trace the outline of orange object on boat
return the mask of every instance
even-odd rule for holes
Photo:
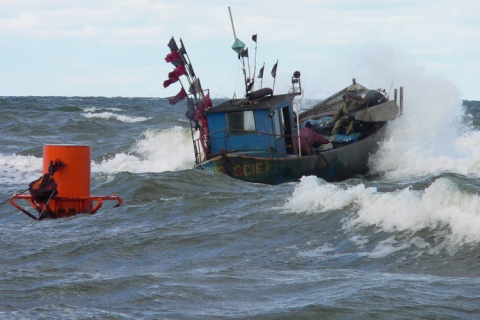
[[[44,145],[43,174],[41,178],[30,183],[29,188],[30,194],[15,194],[10,199],[10,203],[33,219],[40,220],[48,217],[53,218],[69,217],[77,214],[86,213],[94,214],[102,205],[104,200],[117,200],[116,208],[122,204],[122,200],[118,195],[100,196],[90,196],[90,167],[91,147],[78,145]],[[14,199],[27,199],[35,210],[40,214],[36,217],[15,203]]]

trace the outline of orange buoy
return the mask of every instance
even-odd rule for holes
[[[116,208],[122,204],[122,200],[118,195],[100,196],[90,196],[90,169],[91,147],[79,145],[45,145],[43,152],[43,174],[41,178],[29,184],[30,195],[15,194],[10,199],[11,204],[35,220],[40,220],[48,217],[52,218],[69,217],[77,214],[86,213],[94,214],[102,205],[104,200],[117,200]],[[28,199],[33,208],[40,214],[36,217],[15,203],[14,199]]]
[[[59,166],[58,171],[54,173],[54,178],[58,185],[57,191],[61,197],[90,197],[90,172],[91,150],[91,146],[69,145],[45,145],[43,151],[43,174],[49,173],[51,162],[55,165]]]

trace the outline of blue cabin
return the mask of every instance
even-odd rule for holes
[[[294,121],[293,100],[296,93],[263,97],[256,99],[232,99],[206,111],[209,134],[209,151],[208,158],[225,153],[233,153],[264,157],[283,157],[297,154],[297,148],[295,136],[295,125]]]

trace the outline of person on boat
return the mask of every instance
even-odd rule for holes
[[[312,128],[312,124],[310,122],[306,122],[305,127],[300,130],[300,144],[301,154],[304,155],[313,154],[313,148],[316,148],[324,144],[329,144],[331,141],[320,135]]]
[[[355,118],[348,113],[355,109],[359,106],[359,100],[353,100],[352,95],[348,92],[343,95],[343,102],[341,107],[334,116],[333,121],[335,124],[332,130],[332,135],[337,134],[340,127],[342,126],[346,126],[346,136],[352,133]]]

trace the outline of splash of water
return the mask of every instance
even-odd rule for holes
[[[392,50],[382,48],[373,55],[369,52],[370,62],[362,62],[369,67],[361,71],[370,76],[367,82],[380,84],[379,88],[395,79],[395,83],[405,87],[404,115],[389,125],[387,136],[379,150],[370,160],[370,173],[382,173],[384,180],[416,180],[420,178],[440,176],[445,173],[452,173],[480,177],[480,152],[478,148],[480,133],[463,122],[463,109],[459,91],[452,85],[443,79],[427,74],[423,70]],[[329,184],[315,177],[304,177],[296,187],[291,197],[284,206],[287,211],[311,214],[320,214],[334,210],[347,211],[348,219],[344,220],[343,227],[347,229],[375,226],[379,230],[393,233],[404,232],[412,234],[411,241],[418,243],[424,243],[423,239],[419,239],[415,234],[423,229],[442,234],[442,239],[452,247],[480,243],[480,195],[467,192],[458,186],[454,179],[446,177],[437,179],[424,190],[413,190],[409,187],[393,192],[378,192],[376,188],[368,188],[362,183],[344,189],[338,184]],[[386,250],[378,247],[379,255]],[[385,243],[385,247],[393,247]]]
[[[150,172],[160,172],[190,169],[194,166],[193,147],[191,140],[190,130],[179,127],[175,127],[164,130],[154,130],[150,129],[143,133],[142,138],[138,140],[129,153],[116,154],[113,158],[103,160],[101,163],[92,163],[92,172],[110,172],[108,173],[123,172],[141,173]]]
[[[91,162],[91,172],[96,173],[101,172],[106,173],[129,172],[136,173],[173,171],[191,169],[194,165],[193,148],[190,131],[191,130],[179,127],[175,127],[165,130],[148,130],[142,134],[141,138],[137,141],[128,153],[120,153],[110,158],[97,163],[94,161]],[[43,165],[43,159],[32,156],[14,155],[0,155],[0,169],[3,173],[0,179],[0,183],[7,183],[13,181],[17,181],[25,183],[30,182],[34,178],[41,174]]]
[[[83,116],[87,118],[95,118],[106,119],[106,120],[110,119],[114,119],[122,122],[129,123],[141,122],[149,119],[151,118],[142,117],[138,117],[123,115],[111,112],[107,112],[93,113],[89,112],[83,115]]]
[[[362,228],[373,225],[379,230],[392,233],[405,232],[413,236],[422,230],[427,229],[433,232],[440,232],[445,240],[451,247],[460,246],[464,244],[475,244],[480,243],[480,195],[466,192],[450,178],[439,178],[424,190],[413,190],[409,187],[392,192],[380,192],[374,187],[368,188],[361,184],[344,188],[338,184],[331,184],[313,176],[303,177],[284,206],[287,211],[296,213],[319,214],[334,210],[342,210],[348,213],[348,219],[343,220],[343,228],[348,229]]]
[[[395,79],[395,83],[405,87],[404,100],[404,111],[403,116],[390,124],[388,134],[380,149],[370,161],[371,173],[383,173],[386,178],[396,179],[408,177],[421,177],[449,172],[480,177],[480,153],[477,146],[480,132],[473,130],[462,121],[464,112],[459,90],[446,80],[428,74],[421,68],[413,64],[393,50],[384,49],[377,51],[377,55],[370,56],[371,60],[367,71],[371,78],[380,83],[388,83],[389,79]]]
[[[17,182],[21,184],[26,184],[30,182],[34,179],[38,178],[42,171],[43,160],[41,158],[37,158],[33,156],[13,155],[4,155],[0,154],[0,168],[1,172],[0,179],[0,184],[10,185],[13,181]]]

